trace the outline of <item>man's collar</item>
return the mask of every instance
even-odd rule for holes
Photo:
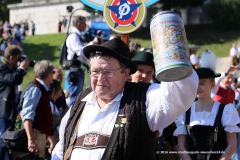
[[[46,90],[47,91],[48,91],[50,86],[44,83],[44,81],[38,78],[35,79],[39,82],[39,83],[43,85]]]
[[[6,60],[3,56],[1,60],[3,64],[7,65],[9,69],[12,69],[12,67],[7,60]]]
[[[98,103],[97,104],[96,93],[95,95],[94,91],[93,91],[86,96],[86,97],[81,100],[82,101],[86,101],[93,106],[95,106],[93,107],[97,109],[102,112],[103,112],[107,110],[108,110],[109,106],[110,108],[112,103],[113,104],[115,102],[120,102],[123,95],[123,91],[118,94],[118,95],[102,108],[100,110]]]
[[[74,27],[72,30],[72,33],[74,33],[74,32],[78,34],[80,37],[81,33],[78,29]]]
[[[86,97],[81,100],[82,101],[86,101],[91,103],[95,103],[96,101],[96,95],[94,91],[93,91],[89,93]],[[109,102],[109,104],[115,102],[116,101],[120,101],[123,95],[123,91],[121,92],[113,99]]]

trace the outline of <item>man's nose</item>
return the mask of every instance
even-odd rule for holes
[[[98,76],[98,81],[103,80],[105,80],[107,78],[104,76],[105,75],[100,72]]]
[[[142,73],[142,77],[146,78],[144,77],[146,77],[146,73]]]

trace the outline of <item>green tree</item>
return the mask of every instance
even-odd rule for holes
[[[7,7],[8,4],[20,3],[22,1],[20,0],[0,0],[0,21],[4,22],[5,20],[9,20],[9,9]]]
[[[212,21],[213,25],[217,28],[221,29],[222,30],[239,29],[240,25],[240,13],[239,15],[240,7],[240,0],[211,0],[211,1],[203,6],[204,11],[209,17]]]

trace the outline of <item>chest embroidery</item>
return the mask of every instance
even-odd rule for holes
[[[86,134],[84,138],[83,145],[83,146],[88,145],[86,146],[91,145],[97,145],[99,135],[93,134]]]

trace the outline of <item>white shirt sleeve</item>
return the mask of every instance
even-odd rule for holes
[[[174,121],[188,109],[194,101],[197,92],[198,82],[199,80],[197,75],[195,71],[193,71],[193,74],[189,77],[185,79],[179,81],[171,82],[162,82],[159,87],[159,84],[151,84],[147,92],[146,107],[146,114],[149,126],[151,131],[159,131],[163,129],[169,125]]]
[[[233,57],[237,56],[238,52],[237,48],[233,47],[230,49],[230,56]]]
[[[69,118],[71,109],[70,108],[62,119],[60,126],[59,133],[59,141],[56,145],[52,153],[52,155],[51,160],[62,160],[63,158],[64,141],[64,137],[65,127]]]
[[[240,100],[240,96],[239,98],[240,95],[239,92],[235,92],[235,100],[239,101]]]
[[[72,31],[76,33],[74,33],[70,34],[67,39],[66,41],[67,51],[68,53],[67,58],[68,60],[72,60],[73,59],[75,54],[78,56],[77,60],[78,60],[85,63],[86,65],[87,63],[87,59],[84,55],[83,52],[83,48],[86,44],[85,43],[80,41],[79,37],[81,34],[80,32],[75,29]]]
[[[185,122],[186,116],[186,112],[179,117],[178,118],[175,122],[177,128],[175,130],[173,134],[174,136],[183,135],[187,135],[187,132]]]
[[[215,78],[215,85],[211,91],[211,95],[212,99],[217,93],[219,88],[219,86],[221,82],[225,77],[225,72],[222,72],[220,77]]]
[[[223,111],[222,120],[222,124],[224,128],[225,131],[231,133],[236,132],[240,132],[240,128],[236,125],[240,123],[240,118],[236,109],[233,105],[234,104],[228,104],[226,105],[225,106]]]
[[[195,54],[192,54],[190,57],[190,61],[192,65],[195,65],[199,63],[199,60]]]
[[[72,60],[74,56],[75,52],[76,53],[78,57],[79,56],[82,54],[82,48],[83,48],[82,44],[79,39],[79,35],[78,37],[77,33],[73,33],[69,35],[66,41],[66,44],[68,48],[68,54],[67,58],[68,60]]]

